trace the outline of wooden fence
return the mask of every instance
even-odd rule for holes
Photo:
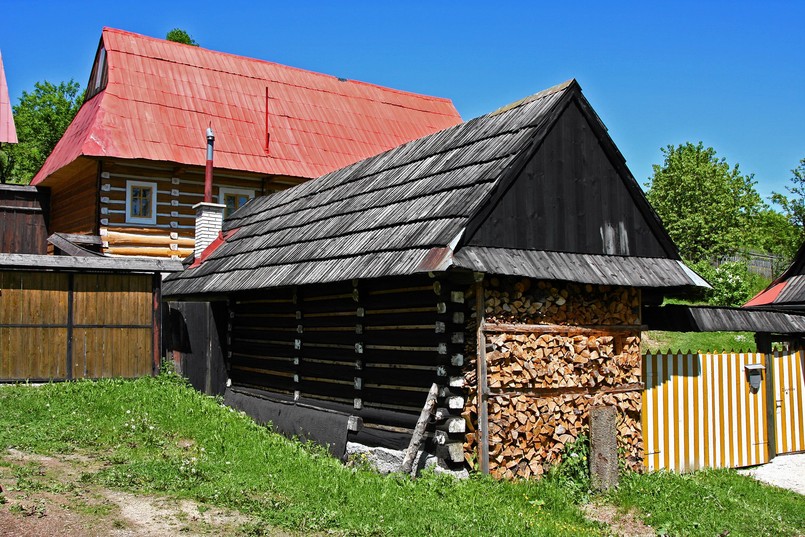
[[[64,380],[81,378],[134,377],[154,374],[158,367],[160,354],[161,278],[159,272],[177,270],[176,263],[160,260],[126,260],[106,258],[0,254],[0,382]]]
[[[768,462],[773,455],[805,450],[805,382],[802,352],[781,353],[776,351],[772,356],[761,353],[688,354],[646,354],[643,359],[644,391],[642,421],[645,456],[644,464],[648,470],[666,469],[680,471],[688,471],[705,467],[744,467]],[[752,378],[757,374],[760,381],[755,389],[752,385]]]

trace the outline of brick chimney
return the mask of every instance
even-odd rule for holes
[[[225,205],[216,203],[200,202],[192,207],[196,211],[195,232],[195,239],[194,254],[196,259],[200,259],[201,253],[217,238],[222,229],[223,217]]]

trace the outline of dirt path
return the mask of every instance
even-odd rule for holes
[[[71,455],[52,457],[34,455],[10,450],[0,456],[0,537],[158,537],[174,535],[183,535],[191,537],[244,535],[244,526],[250,519],[236,512],[203,506],[191,501],[131,494],[88,484],[81,479],[82,474],[98,471],[103,465],[99,461],[86,457]],[[288,533],[276,532],[276,537],[291,537]]]
[[[779,487],[788,489],[798,493],[805,495],[805,453],[792,454],[780,455],[774,458],[770,463],[752,468],[739,470],[738,472],[744,475],[748,475],[762,482]]]

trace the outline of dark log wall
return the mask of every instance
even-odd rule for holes
[[[7,253],[30,254],[47,254],[47,224],[49,195],[47,189],[39,190],[34,187],[14,185],[0,185],[0,252]]]
[[[642,200],[635,200],[623,181],[633,181],[621,174],[607,154],[577,105],[572,102],[544,141],[541,147],[470,240],[470,245],[594,254],[629,255],[648,257],[667,257],[664,249],[647,224],[646,216],[639,206]]]
[[[235,297],[230,301],[229,356],[227,364],[234,387],[255,388],[287,400],[306,401],[361,417],[363,421],[363,442],[383,444],[382,431],[404,433],[414,425],[432,383],[447,386],[451,376],[460,377],[460,369],[452,365],[463,350],[463,296],[445,280],[424,276],[348,282],[265,291],[245,297]],[[443,390],[443,399],[451,395]]]

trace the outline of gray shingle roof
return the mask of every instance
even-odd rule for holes
[[[467,223],[488,201],[494,189],[549,130],[560,108],[574,95],[581,95],[577,82],[570,81],[534,95],[492,113],[420,139],[290,189],[249,202],[225,222],[226,241],[196,267],[166,279],[165,295],[211,294],[301,284],[408,274],[445,269],[455,264],[452,254]],[[634,273],[662,270],[667,274],[648,283],[662,287],[700,285],[674,260],[668,263],[633,261]],[[462,256],[461,267],[484,271],[484,263],[474,262],[471,256]],[[634,277],[631,285],[645,285],[646,278]],[[600,258],[597,263],[605,266],[607,256],[587,256]],[[561,262],[564,253],[552,256]],[[595,277],[611,284],[604,275]]]

